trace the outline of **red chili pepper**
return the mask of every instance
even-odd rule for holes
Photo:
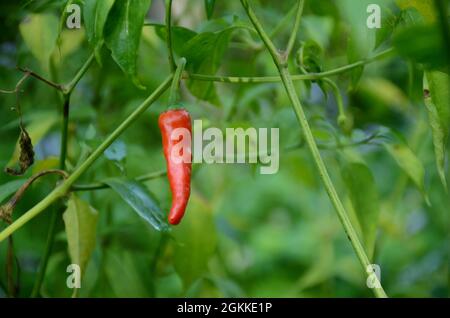
[[[172,135],[175,130],[179,128],[184,128],[189,134],[190,139],[192,130],[191,125],[191,118],[188,112],[184,109],[176,109],[166,111],[159,116],[159,126],[162,136],[163,148],[167,166],[167,173],[172,195],[172,204],[168,219],[170,224],[175,225],[179,223],[184,215],[190,194],[191,166],[191,140],[183,140],[183,147],[179,153],[173,153],[174,148],[186,135],[182,137],[177,134],[174,136]],[[189,157],[189,162],[179,161],[185,150],[185,155]],[[175,148],[175,152],[179,149]]]

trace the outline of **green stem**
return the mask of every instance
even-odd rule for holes
[[[284,59],[287,60],[294,46],[295,42],[297,38],[297,35],[300,24],[301,17],[303,13],[303,11],[305,0],[298,0],[297,8],[296,12],[296,16],[294,25],[293,30],[289,39],[287,47],[283,55]]]
[[[166,0],[166,6],[165,21],[167,33],[167,37],[166,37],[168,53],[170,69],[172,73],[175,71],[176,67],[175,61],[173,53],[172,40],[172,25],[171,27],[172,21],[171,23],[172,17],[172,0]]]
[[[60,206],[53,208],[48,229],[47,240],[44,252],[39,269],[32,292],[31,297],[34,298],[39,296],[40,291],[45,275],[49,259],[51,255],[59,216],[62,209]],[[60,147],[61,147],[59,159],[59,170],[65,170],[65,165],[67,154],[68,132],[69,117],[70,105],[70,93],[64,94],[63,113],[62,125],[61,132],[61,140]]]
[[[277,35],[290,20],[291,18],[297,10],[298,9],[294,7],[290,9],[290,10],[280,21],[273,29],[269,34],[269,36],[272,40]],[[264,44],[262,42],[262,48],[264,48]]]
[[[69,116],[70,106],[70,94],[64,96],[63,110],[63,114],[61,132],[61,141],[60,145],[61,147],[59,159],[59,169],[61,170],[65,170],[65,164],[67,155],[68,133]]]
[[[65,95],[70,95],[73,90],[89,68],[94,60],[96,54],[92,53],[88,58],[74,77],[71,81],[70,83],[65,86],[63,91]]]
[[[31,298],[35,298],[39,296],[41,288],[45,275],[49,259],[52,251],[58,218],[59,214],[60,215],[58,207],[53,207],[49,225],[46,244],[45,248],[44,253],[41,260],[39,270],[31,294]]]
[[[63,86],[45,78],[34,72],[26,68],[17,67],[18,70],[28,75],[37,79],[61,92],[63,91]]]
[[[174,105],[177,99],[177,94],[180,83],[186,62],[186,59],[183,57],[180,59],[174,75],[169,93],[169,98],[168,102],[169,106],[170,106]]]
[[[89,169],[92,165],[111,144],[138,118],[147,110],[149,106],[163,94],[167,90],[170,85],[172,80],[172,76],[169,76],[137,109],[124,120],[120,126],[115,129],[107,139],[103,141],[93,153],[59,186],[55,189],[41,201],[25,213],[13,223],[1,232],[0,233],[0,243],[27,223],[29,221],[41,213],[58,199],[66,195],[72,186],[80,177],[85,171]]]
[[[68,131],[70,107],[70,98],[72,92],[80,80],[88,70],[94,59],[94,54],[91,54],[87,60],[82,66],[68,85],[63,88],[63,115],[61,133],[61,140],[60,147],[61,147],[59,159],[59,169],[64,171],[66,166],[68,139]],[[39,295],[42,284],[44,280],[49,258],[50,258],[56,234],[58,220],[63,208],[62,203],[52,210],[45,249],[35,283],[32,292],[31,297],[35,298]]]
[[[297,75],[291,75],[291,79],[294,81],[315,80],[321,79],[327,77],[338,75],[345,73],[359,67],[373,62],[389,55],[393,52],[393,49],[388,49],[369,58],[331,70],[319,73],[313,73]],[[218,82],[234,84],[247,83],[276,83],[282,81],[280,76],[252,77],[223,76],[218,76],[198,74],[188,74],[187,77],[193,80]]]
[[[323,81],[328,84],[331,88],[335,97],[337,106],[338,106],[338,123],[342,124],[342,123],[346,121],[346,115],[343,100],[342,95],[338,87],[335,82],[328,78],[324,78]]]
[[[269,50],[278,69],[287,94],[291,102],[298,120],[302,128],[305,140],[310,150],[318,170],[320,176],[332,203],[356,254],[365,272],[371,264],[358,237],[356,232],[339,197],[320,154],[319,150],[315,141],[302,106],[299,99],[292,79],[286,64],[281,62],[279,54],[266,34],[263,28],[246,0],[241,0],[242,5],[254,26]],[[374,294],[378,297],[387,297],[382,287],[378,288],[373,288]]]

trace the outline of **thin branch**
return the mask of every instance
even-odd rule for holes
[[[344,124],[347,119],[346,116],[343,100],[342,95],[339,89],[339,88],[335,82],[328,78],[323,78],[323,81],[328,84],[331,88],[335,97],[338,108],[338,123],[339,125]]]
[[[305,0],[298,0],[297,8],[296,12],[296,16],[294,25],[293,30],[289,39],[287,47],[283,55],[284,59],[287,60],[294,46],[297,36],[300,24],[301,17],[303,13],[303,11]]]
[[[290,10],[280,21],[273,29],[269,34],[269,36],[272,40],[276,36],[289,21],[294,14],[297,10],[296,6],[290,9]],[[264,48],[264,44],[262,42],[262,48]]]
[[[291,75],[292,81],[316,80],[345,73],[359,67],[373,62],[389,55],[394,52],[392,48],[381,52],[369,58],[331,70],[319,73],[311,73],[307,74]],[[282,81],[281,76],[249,77],[225,76],[219,76],[199,74],[186,74],[186,77],[193,80],[218,82],[234,84],[249,83],[277,83]]]
[[[259,35],[264,43],[268,49],[274,61],[277,66],[284,63],[280,60],[280,55],[271,40],[269,36],[265,32],[261,32],[259,31],[263,29],[253,10],[251,10],[249,5],[247,1],[241,1],[241,3]]]
[[[349,148],[372,144],[370,143],[380,136],[379,135],[378,133],[374,133],[360,140],[343,144],[333,144],[317,143],[317,145],[319,149],[328,150],[332,150]],[[302,139],[302,141],[296,144],[289,146],[284,149],[285,151],[289,151],[296,150],[303,147],[305,144],[305,140]]]
[[[63,89],[63,93],[66,95],[70,95],[73,90],[89,68],[94,60],[96,54],[92,53],[85,62],[80,69],[76,74],[69,84],[67,84]]]
[[[63,85],[55,83],[30,70],[26,68],[18,67],[17,68],[18,70],[35,78],[52,87],[62,92],[64,91]]]
[[[23,77],[17,82],[14,89],[12,90],[4,90],[0,89],[0,93],[9,94],[17,94],[19,91],[21,87],[25,81],[27,79],[31,76],[30,75],[29,73],[25,73]]]
[[[53,169],[51,170],[45,170],[38,173],[33,176],[26,181],[16,192],[7,203],[0,207],[0,219],[2,219],[9,223],[11,220],[12,213],[14,209],[17,204],[21,199],[25,193],[28,188],[38,179],[46,175],[52,174],[56,174],[60,175],[65,179],[69,176],[65,171]]]

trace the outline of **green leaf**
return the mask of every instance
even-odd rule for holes
[[[182,50],[184,45],[197,34],[196,32],[187,28],[179,26],[172,26],[171,31],[172,29],[172,43],[173,49],[176,53],[180,53]],[[163,41],[167,41],[167,29],[165,25],[159,24],[153,24],[156,33]]]
[[[126,202],[132,207],[135,212],[158,231],[167,231],[169,227],[165,219],[165,215],[148,189],[143,186],[139,183],[133,180],[119,179],[108,179],[103,182],[108,185]]]
[[[436,163],[438,172],[442,183],[447,190],[447,183],[445,173],[445,164],[447,152],[446,149],[449,136],[450,110],[450,96],[449,92],[450,88],[450,83],[449,76],[445,73],[437,71],[431,72],[425,72],[424,84],[425,98],[425,103],[428,113],[429,124],[432,132]]]
[[[76,31],[76,30],[64,30],[65,26],[66,26],[67,18],[70,12],[68,12],[68,8],[73,4],[75,4],[81,7],[83,4],[84,0],[67,0],[65,4],[61,10],[58,27],[58,34],[57,43],[59,46],[61,39],[61,35],[63,31]],[[81,30],[77,30],[78,31],[80,31]]]
[[[20,179],[18,180],[14,180],[4,184],[0,186],[0,203],[1,203],[6,199],[13,194],[24,184],[26,180],[24,179]]]
[[[417,63],[423,64],[428,68],[438,68],[446,65],[447,62],[446,55],[442,53],[445,52],[442,44],[440,31],[433,25],[413,25],[413,26],[405,28],[398,32],[393,39],[393,44],[400,55],[411,59]],[[416,40],[411,41],[411,37]]]
[[[388,152],[394,159],[399,166],[410,178],[421,192],[425,200],[428,205],[430,204],[428,197],[425,190],[424,180],[425,174],[425,170],[422,163],[415,154],[404,142],[399,141],[392,143],[384,144],[384,145]]]
[[[436,19],[436,15],[434,7],[433,0],[396,0],[396,2],[399,8],[403,9],[414,8],[425,18],[427,22],[434,22]]]
[[[95,50],[96,59],[100,64],[101,60],[101,53],[100,55],[101,46],[104,40],[104,27],[111,9],[113,7],[115,0],[104,0],[100,1],[96,0],[85,0],[84,9],[84,19],[88,40],[91,45]]]
[[[63,30],[60,34],[57,49],[54,51],[52,56],[55,60],[55,62],[59,63],[63,62],[66,58],[76,51],[82,44],[85,38],[85,34],[82,29],[78,30],[76,29],[74,30]]]
[[[47,73],[49,70],[49,65],[50,57],[56,45],[58,34],[58,18],[51,14],[30,14],[20,23],[19,28],[25,43],[31,52],[41,65],[42,69]]]
[[[350,38],[348,44],[347,53],[348,63],[350,64],[358,61],[365,58],[367,55],[367,53],[363,52],[357,45],[354,38]],[[354,90],[357,88],[364,71],[364,66],[361,66],[356,68],[350,72],[350,85],[349,90]]]
[[[177,243],[175,247],[174,256],[175,267],[177,272],[183,280],[185,289],[186,290],[190,287],[193,282],[206,275],[208,262],[215,250],[217,240],[217,236],[211,209],[197,196],[193,193],[190,200],[186,214],[182,222],[175,228],[173,233]]]
[[[374,46],[375,41],[376,29],[369,29],[367,26],[367,18],[368,16],[366,12],[368,5],[375,2],[372,0],[360,0],[356,1],[352,0],[340,0],[339,2],[338,9],[340,10],[342,19],[347,23],[349,30],[347,52],[348,62],[352,63],[365,58],[369,55]],[[363,73],[364,67],[359,67],[350,72],[351,77],[350,90],[357,88],[359,81]]]
[[[59,163],[59,158],[55,156],[49,156],[42,160],[37,160],[34,164],[32,169],[32,173],[33,175],[41,172],[45,170],[56,169],[58,169]]]
[[[384,6],[383,5],[381,12],[382,19],[381,20],[381,28],[376,31],[375,49],[377,48],[387,40],[392,34],[399,21],[399,17],[393,14],[393,13],[388,7]]]
[[[332,277],[335,264],[334,261],[333,246],[328,241],[327,244],[321,245],[317,251],[317,258],[315,258],[313,265],[309,267],[307,271],[303,273],[295,285],[295,290],[302,291],[308,288],[310,288],[330,279]]]
[[[223,56],[228,46],[232,32],[238,28],[237,26],[232,26],[216,32],[207,32],[201,33],[195,36],[188,41],[179,55],[186,58],[188,62],[186,68],[192,72],[196,73],[200,73],[208,75],[215,75],[222,61]],[[190,81],[188,87],[193,95],[201,99],[210,101],[214,104],[220,104],[215,88],[214,84],[210,82]]]
[[[323,48],[328,47],[331,39],[334,28],[334,22],[333,18],[325,16],[309,15],[302,17],[300,29],[303,29],[307,36],[307,39],[314,41],[319,44]]]
[[[143,276],[149,272],[149,267],[146,272],[142,270],[139,265],[140,255],[123,249],[112,248],[114,249],[108,249],[105,256],[106,262],[105,271],[107,278],[115,297],[134,298],[150,297],[150,288],[149,279]]]
[[[80,266],[82,276],[83,275],[88,262],[95,247],[96,235],[96,229],[98,217],[97,211],[87,203],[78,198],[76,195],[72,194],[68,203],[68,206],[63,216],[67,237],[69,253],[72,263]]]
[[[323,57],[323,49],[319,45],[319,44],[311,40],[309,40],[301,44],[301,47],[298,52],[297,58],[297,62],[309,73],[317,73],[322,71]]]
[[[135,85],[140,88],[145,88],[140,83],[137,77],[136,61],[144,20],[152,0],[116,0],[110,12],[106,24],[105,29],[106,39],[105,37],[106,44],[111,51],[113,58],[123,71],[126,74],[130,77]]]
[[[217,1],[213,0],[205,0],[205,8],[208,20],[211,19],[212,16],[214,12],[215,2]]]
[[[358,162],[351,162],[346,164],[342,172],[343,177],[353,208],[356,213],[358,221],[360,225],[363,240],[369,259],[372,259],[376,238],[376,233],[380,209],[379,198],[374,178],[369,168],[364,163]]]

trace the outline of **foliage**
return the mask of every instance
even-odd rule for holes
[[[61,23],[69,14],[64,10],[70,1],[58,1],[0,3],[0,104],[0,167],[21,166],[20,136],[26,131],[34,147],[34,163],[22,177],[0,174],[0,210],[29,177],[48,169],[63,169],[72,176],[62,181],[49,175],[34,182],[12,212],[15,221],[45,198],[54,196],[53,206],[66,212],[57,214],[54,243],[38,294],[45,297],[67,297],[73,294],[66,286],[67,265],[79,262],[82,269],[82,288],[73,296],[88,297],[343,297],[365,297],[373,294],[366,286],[366,273],[362,271],[316,170],[317,158],[311,156],[305,135],[298,124],[276,66],[255,27],[238,1],[190,1],[188,6],[173,0],[171,31],[164,23],[164,0],[94,0],[74,1],[82,7],[82,29],[69,30]],[[305,1],[298,34],[293,29],[297,0],[281,1],[251,1],[251,6],[277,48],[282,51],[294,33],[294,46],[287,62],[295,85],[312,132],[332,180],[369,259],[381,267],[381,281],[389,297],[448,297],[448,243],[450,202],[448,192],[449,92],[448,15],[436,13],[435,1],[387,0]],[[259,175],[254,165],[202,164],[194,167],[191,199],[182,225],[169,228],[165,215],[170,207],[170,196],[157,121],[158,115],[167,108],[168,94],[161,94],[171,85],[160,86],[170,73],[169,50],[173,52],[175,62],[184,57],[187,62],[180,90],[180,102],[194,117],[213,127],[280,127],[280,171],[275,175]],[[29,297],[45,255],[48,232],[53,220],[49,206],[14,232],[14,248],[20,268],[20,288],[16,296]],[[382,29],[366,28],[366,6],[372,2],[381,5]],[[0,272],[0,295],[11,294],[7,272]],[[126,132],[115,135],[106,151],[95,152],[126,121]],[[0,241],[0,268],[6,268],[8,243]],[[63,182],[71,182],[69,194],[56,192]],[[0,231],[8,227],[2,221]],[[158,88],[156,96],[148,98]]]

